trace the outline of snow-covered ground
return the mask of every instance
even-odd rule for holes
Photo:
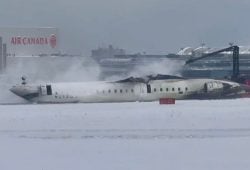
[[[35,104],[11,105],[0,105],[0,169],[7,170],[19,169],[24,170],[32,170],[36,169],[45,170],[93,169],[106,169],[111,170],[122,169],[127,170],[150,169],[193,169],[244,169],[248,170],[250,167],[250,99],[237,99],[233,100],[204,100],[176,101],[176,105],[160,105],[156,102],[141,103],[137,102],[133,103],[84,104],[40,105]]]

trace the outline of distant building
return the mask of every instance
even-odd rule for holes
[[[108,48],[101,48],[95,49],[91,51],[91,57],[97,61],[98,63],[101,62],[102,59],[111,58],[112,58],[116,55],[125,55],[126,53],[124,49],[115,48],[111,45],[110,44]]]
[[[233,66],[232,53],[230,52],[224,52],[211,57],[205,58],[194,63],[187,65],[183,65],[188,59],[198,57],[204,54],[213,52],[221,48],[210,48],[203,46],[202,47],[194,48],[189,47],[181,49],[177,54],[172,54],[160,55],[154,54],[152,55],[136,53],[138,54],[111,54],[106,51],[102,53],[103,49],[99,50],[100,54],[95,56],[100,56],[98,62],[101,68],[101,77],[116,76],[129,76],[133,71],[142,66],[149,66],[150,70],[150,64],[154,64],[157,63],[162,66],[164,63],[167,69],[170,65],[174,63],[178,63],[184,66],[178,72],[185,77],[204,77],[223,78],[232,75]],[[250,75],[250,47],[246,47],[240,46],[240,61],[239,59],[240,67],[240,73],[243,74]],[[100,55],[105,54],[107,55]]]
[[[49,27],[26,28],[12,27],[0,27],[0,35],[3,39],[3,42],[5,42],[7,46],[7,51],[8,55],[13,56],[19,56],[46,55],[59,53],[59,35],[58,30],[57,28]]]

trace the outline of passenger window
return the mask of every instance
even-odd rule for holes
[[[132,88],[131,90],[132,94],[134,91]]]
[[[163,90],[161,87],[160,89],[161,93]]]
[[[128,90],[126,88],[126,93],[128,93]]]
[[[166,91],[168,91],[168,88],[166,88]]]
[[[117,90],[115,88],[114,93],[117,93]]]
[[[59,93],[55,92],[55,98],[58,98],[58,94]]]
[[[175,91],[174,87],[173,89],[172,87],[172,91]]]
[[[178,91],[181,91],[181,88],[178,88]]]
[[[103,92],[102,90],[103,94],[105,93],[104,89]]]
[[[186,86],[185,90],[188,91],[188,88]]]
[[[154,88],[154,92],[158,91],[156,90],[158,89]]]
[[[111,93],[111,90],[109,88],[108,93]]]
[[[120,93],[122,93],[122,89],[120,89]]]

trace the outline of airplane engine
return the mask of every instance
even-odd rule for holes
[[[208,82],[204,84],[204,89],[206,93],[215,92],[222,92],[224,87],[223,83],[222,83],[218,81],[211,81],[213,82]]]

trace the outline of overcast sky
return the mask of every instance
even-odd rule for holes
[[[61,45],[65,51],[74,52],[80,52],[84,54],[89,54],[91,49],[110,44],[123,48],[132,53],[145,51],[152,54],[165,54],[178,51],[180,47],[190,46],[197,47],[203,42],[212,47],[219,47],[226,46],[230,42],[234,42],[240,45],[250,45],[250,0],[66,0],[0,0],[0,26],[4,27],[8,26],[29,27],[47,26],[58,27],[60,31]]]

